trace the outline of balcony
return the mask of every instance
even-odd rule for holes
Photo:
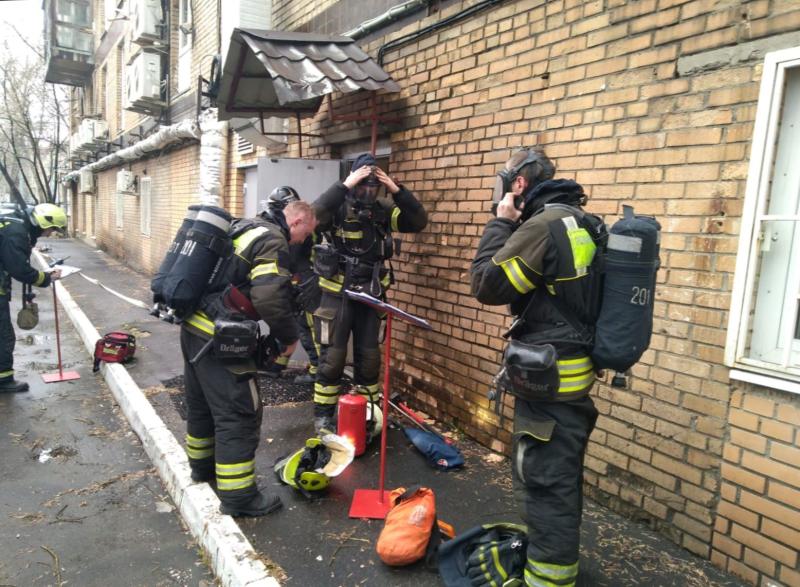
[[[92,24],[92,9],[90,0],[44,0],[45,38],[47,64],[45,80],[50,83],[77,86],[83,86],[92,73],[94,66],[94,55]]]

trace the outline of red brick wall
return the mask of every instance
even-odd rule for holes
[[[559,176],[577,179],[591,196],[589,209],[613,221],[624,203],[634,203],[637,212],[658,215],[664,230],[652,347],[633,371],[632,386],[626,391],[598,384],[593,395],[601,415],[587,455],[587,481],[591,495],[617,509],[645,519],[681,545],[704,557],[713,556],[714,561],[754,582],[770,577],[797,585],[796,534],[768,537],[767,528],[778,533],[776,511],[797,516],[800,506],[786,475],[790,442],[772,438],[763,430],[781,422],[777,412],[797,404],[793,394],[775,392],[773,417],[762,413],[757,429],[765,449],[761,462],[735,454],[738,406],[730,407],[731,389],[723,354],[747,169],[762,64],[761,57],[679,76],[679,58],[798,29],[800,4],[775,0],[715,3],[704,0],[524,0],[505,3],[387,53],[384,67],[402,87],[401,93],[379,96],[380,108],[402,118],[402,129],[391,134],[391,172],[421,197],[431,216],[423,234],[405,239],[405,251],[395,266],[398,280],[390,298],[433,323],[432,333],[398,326],[394,382],[421,407],[496,450],[510,451],[510,420],[500,421],[485,396],[500,358],[507,309],[479,305],[469,293],[469,264],[488,216],[495,171],[517,147],[540,145],[557,162]],[[404,36],[468,6],[457,2],[440,13],[361,46],[373,57],[384,42]],[[756,467],[765,490],[786,488],[762,502],[746,498],[753,490],[731,473],[733,464],[747,470]],[[366,124],[331,124],[325,105],[308,130],[325,136]],[[337,113],[367,110],[365,94],[334,95]],[[338,148],[322,139],[304,140],[303,153],[311,157],[335,156]],[[716,510],[718,502],[748,509],[751,525],[734,524]],[[744,529],[766,533],[760,543]],[[767,508],[783,499],[783,511]],[[740,393],[757,395],[767,393],[753,388]]]

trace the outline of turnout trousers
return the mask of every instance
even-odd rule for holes
[[[13,365],[13,354],[15,347],[15,333],[11,319],[10,308],[10,292],[4,292],[0,294],[0,381],[12,378],[14,374]]]
[[[324,292],[320,305],[314,314],[314,337],[320,345],[320,356],[314,391],[315,416],[333,416],[341,388],[341,380],[347,356],[348,342],[352,333],[354,382],[357,392],[365,396],[368,401],[376,402],[379,391],[380,353],[378,341],[380,320],[378,313],[372,308],[340,295]]]
[[[192,366],[190,362],[205,345],[206,340],[181,328],[181,347],[184,360],[184,379],[187,410],[187,426],[186,449],[194,479],[209,481],[215,477],[219,496],[223,503],[235,504],[247,500],[257,492],[255,480],[255,454],[258,443],[263,410],[254,373],[247,372],[239,374],[228,364],[208,353]]]
[[[578,573],[580,530],[583,500],[583,460],[589,437],[594,428],[598,413],[590,397],[586,396],[578,400],[561,402],[532,402],[516,399],[514,423],[513,472],[514,495],[528,529],[527,559],[525,569],[525,585],[535,587],[573,587]]]
[[[301,311],[297,316],[297,322],[300,341],[309,359],[309,363],[308,372],[312,375],[316,375],[319,362],[319,354],[320,350],[314,337],[313,327],[314,325],[314,318],[312,313]]]

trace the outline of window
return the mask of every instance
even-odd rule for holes
[[[140,228],[142,235],[149,237],[151,229],[151,206],[152,178],[150,177],[140,177]]]
[[[794,390],[800,389],[797,385],[782,384],[778,381],[768,382],[762,377],[757,380],[747,377],[747,372],[800,382],[800,328],[798,308],[800,304],[800,264],[796,260],[800,252],[800,171],[797,160],[800,155],[800,47],[767,54],[765,61],[753,137],[726,348],[726,364],[739,370],[731,373],[731,377]]]
[[[181,92],[190,88],[191,84],[192,39],[193,33],[193,29],[191,7],[191,0],[179,0],[179,42],[178,65],[178,78],[177,91]]]

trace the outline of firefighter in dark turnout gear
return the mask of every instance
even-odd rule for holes
[[[290,268],[294,290],[294,298],[296,310],[296,318],[300,340],[309,360],[307,371],[295,377],[294,382],[302,384],[313,384],[317,370],[319,348],[313,336],[313,313],[319,300],[318,286],[312,283],[316,278],[311,262],[312,248],[316,240],[316,233],[313,233],[301,243],[289,245]],[[278,211],[282,211],[289,203],[300,200],[298,193],[290,186],[281,186],[276,188],[269,194],[266,204],[266,208],[260,215],[265,219]],[[289,357],[280,356],[265,373],[271,377],[278,377],[288,364]]]
[[[354,380],[358,393],[365,395],[368,401],[376,401],[379,390],[380,355],[378,337],[380,317],[375,310],[349,299],[342,293],[343,289],[361,290],[375,297],[383,297],[392,282],[391,269],[386,263],[394,253],[393,232],[419,232],[427,225],[427,215],[422,205],[410,191],[396,183],[379,167],[371,154],[361,154],[354,163],[351,172],[343,182],[336,182],[313,204],[320,223],[318,229],[332,245],[325,249],[315,248],[314,268],[318,275],[322,297],[314,316],[315,336],[321,347],[320,361],[314,388],[314,422],[316,431],[333,430],[335,413],[347,351],[348,341],[352,332]],[[379,186],[384,186],[391,198],[378,198]]]
[[[64,230],[67,225],[67,219],[63,209],[53,204],[46,203],[36,205],[29,211],[17,210],[7,214],[0,215],[0,393],[26,392],[29,388],[27,383],[14,380],[13,353],[15,346],[15,334],[10,315],[11,283],[12,278],[22,283],[45,288],[60,277],[60,270],[55,270],[48,273],[34,269],[30,264],[31,250],[40,236],[49,236],[54,230]]]
[[[584,452],[598,414],[588,394],[596,375],[585,345],[568,321],[592,324],[599,277],[591,268],[596,248],[580,206],[587,200],[580,185],[570,180],[552,180],[555,169],[543,152],[523,150],[511,157],[500,174],[505,186],[496,217],[487,223],[471,268],[473,296],[486,305],[510,304],[511,313],[517,318],[510,334],[511,339],[535,345],[552,344],[557,354],[557,366],[552,366],[555,384],[548,394],[524,399],[516,392],[514,424],[513,471],[514,492],[529,533],[524,579],[528,586],[574,586],[578,571]]]
[[[182,323],[181,345],[185,363],[185,394],[188,411],[186,443],[193,481],[212,481],[215,477],[222,513],[237,516],[258,516],[270,513],[282,505],[278,496],[266,496],[258,490],[255,480],[255,457],[262,417],[262,405],[257,388],[255,355],[221,359],[210,353],[201,352],[215,333],[215,321],[264,320],[288,357],[295,349],[298,336],[292,306],[288,248],[290,243],[301,243],[314,229],[316,221],[309,203],[293,202],[268,218],[236,220],[229,231],[234,251],[219,278],[203,298],[199,309]]]

